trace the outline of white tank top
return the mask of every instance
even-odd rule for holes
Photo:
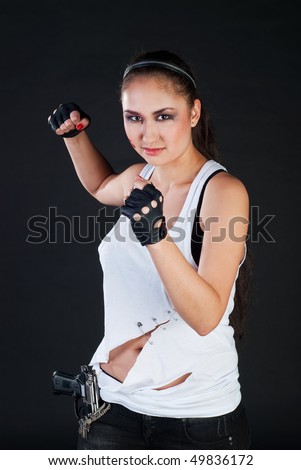
[[[90,363],[96,371],[102,398],[108,402],[121,404],[136,412],[156,416],[177,417],[204,417],[217,416],[233,411],[241,400],[240,385],[238,381],[238,361],[232,328],[229,324],[229,316],[234,306],[235,282],[238,276],[240,267],[246,257],[246,243],[244,257],[238,269],[225,312],[218,326],[206,336],[201,336],[186,323],[176,311],[166,292],[147,248],[138,242],[132,230],[129,219],[121,215],[116,224],[102,241],[99,247],[100,260],[103,270],[104,307],[105,311],[105,334]],[[212,173],[221,169],[227,171],[225,167],[213,160],[207,160],[193,181],[178,219],[169,233],[189,263],[197,270],[197,266],[191,254],[191,234],[195,213],[203,186]],[[122,384],[102,371],[99,366],[99,362],[108,362],[109,352],[116,347],[149,331],[161,324],[151,335]],[[176,386],[161,390],[155,390],[189,373],[188,379]],[[150,177],[155,167],[147,164],[139,175],[146,179]]]

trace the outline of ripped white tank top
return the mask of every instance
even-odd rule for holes
[[[176,311],[166,292],[147,248],[138,242],[133,232],[128,217],[121,216],[113,228],[102,241],[99,247],[99,254],[103,272],[103,280],[105,323],[104,337],[89,363],[96,371],[101,394],[104,401],[121,404],[133,411],[149,415],[180,418],[217,416],[233,411],[238,405],[241,399],[238,369],[238,359],[233,334],[233,329],[229,324],[229,316],[234,307],[235,283],[239,273],[239,269],[246,256],[246,243],[244,257],[238,268],[226,309],[218,326],[206,336],[201,336],[186,323]],[[189,262],[197,272],[197,266],[191,254],[191,234],[194,217],[203,186],[212,173],[220,169],[227,171],[225,167],[213,160],[208,160],[202,167],[191,185],[180,215],[168,233]],[[122,383],[103,372],[98,363],[107,363],[110,351],[126,342],[154,329],[159,324],[139,354],[135,363]],[[185,381],[175,386],[160,390],[155,390],[187,374],[190,374]],[[147,163],[140,174],[145,179],[149,179],[155,167]]]

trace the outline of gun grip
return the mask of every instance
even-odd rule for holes
[[[53,392],[55,394],[59,394],[76,395],[80,396],[81,394],[80,386],[78,382],[74,376],[60,371],[55,371],[53,374],[52,378]]]

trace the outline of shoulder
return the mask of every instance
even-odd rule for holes
[[[227,171],[223,171],[213,176],[208,183],[206,191],[208,193],[215,193],[215,195],[222,193],[231,193],[234,195],[239,195],[243,197],[248,197],[248,193],[246,188],[243,182],[238,178]]]
[[[140,163],[134,164],[130,166],[123,171],[123,174],[125,178],[130,178],[134,176],[137,176],[147,164],[144,162],[145,163]]]
[[[244,184],[240,179],[228,172],[220,172],[209,180],[205,190],[204,195],[201,212],[203,212],[203,216],[208,216],[215,213],[221,214],[222,213],[232,215],[242,215],[246,217],[248,216],[249,204],[249,197],[248,192]]]
[[[122,183],[126,193],[131,189],[134,184],[136,175],[139,175],[142,170],[146,165],[146,163],[138,163],[132,165],[126,169],[122,172]]]

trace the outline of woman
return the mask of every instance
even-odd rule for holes
[[[143,163],[133,165],[117,175],[108,162],[92,144],[85,131],[91,119],[74,103],[62,105],[48,119],[56,134],[63,137],[80,180],[89,193],[103,204],[121,206],[121,215],[116,225],[100,244],[99,251],[104,277],[105,335],[90,363],[96,371],[102,399],[112,406],[102,418],[93,423],[86,439],[79,437],[79,449],[247,449],[250,444],[248,424],[241,399],[233,325],[237,337],[241,336],[243,302],[246,293],[239,282],[239,272],[248,253],[246,246],[249,210],[248,193],[243,183],[218,162],[212,134],[198,94],[195,80],[189,67],[181,58],[167,51],[155,51],[137,55],[125,70],[121,87],[121,98],[125,131],[130,143],[143,159]],[[235,305],[237,323],[233,317]]]

